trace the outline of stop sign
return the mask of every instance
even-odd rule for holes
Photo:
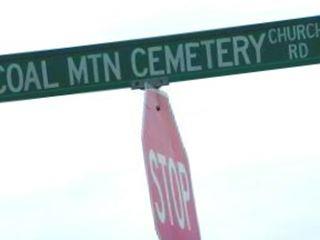
[[[185,150],[182,143],[169,102],[168,98],[164,92],[157,90],[150,89],[145,92],[144,118],[142,139],[146,171],[148,180],[150,197],[155,225],[158,235],[161,240],[200,240],[200,236],[190,176],[189,165]]]

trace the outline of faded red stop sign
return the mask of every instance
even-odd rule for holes
[[[146,171],[148,180],[150,196],[156,230],[158,235],[161,240],[200,240],[200,235],[192,187],[188,160],[177,127],[169,102],[168,98],[165,93],[158,90],[146,90],[145,95],[144,118],[142,139]]]

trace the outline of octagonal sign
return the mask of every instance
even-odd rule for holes
[[[190,172],[187,156],[180,137],[167,95],[163,92],[158,90],[150,89],[145,92],[144,118],[142,139],[146,171],[148,180],[150,197],[154,220],[156,230],[160,240],[200,240],[200,235],[196,212],[195,203],[192,188]]]

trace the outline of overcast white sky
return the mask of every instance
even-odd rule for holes
[[[320,238],[320,109],[320,66],[313,66],[177,83],[164,88],[169,94],[189,158],[202,238],[206,240],[311,240]],[[142,120],[143,92],[127,89],[0,104],[0,239],[11,240],[71,240],[134,239],[147,240],[156,239],[149,200],[140,136]],[[65,1],[11,0],[2,2],[0,18],[1,25],[0,54],[74,46],[194,31],[316,15],[320,12],[319,2],[314,0],[294,1],[227,0],[223,1],[210,0],[184,1],[122,1]]]

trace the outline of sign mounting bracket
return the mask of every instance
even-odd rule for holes
[[[134,90],[138,89],[143,90],[149,89],[152,88],[158,89],[163,86],[168,85],[169,85],[169,78],[167,77],[160,77],[158,78],[153,78],[137,80],[132,81],[131,85],[131,89]]]

